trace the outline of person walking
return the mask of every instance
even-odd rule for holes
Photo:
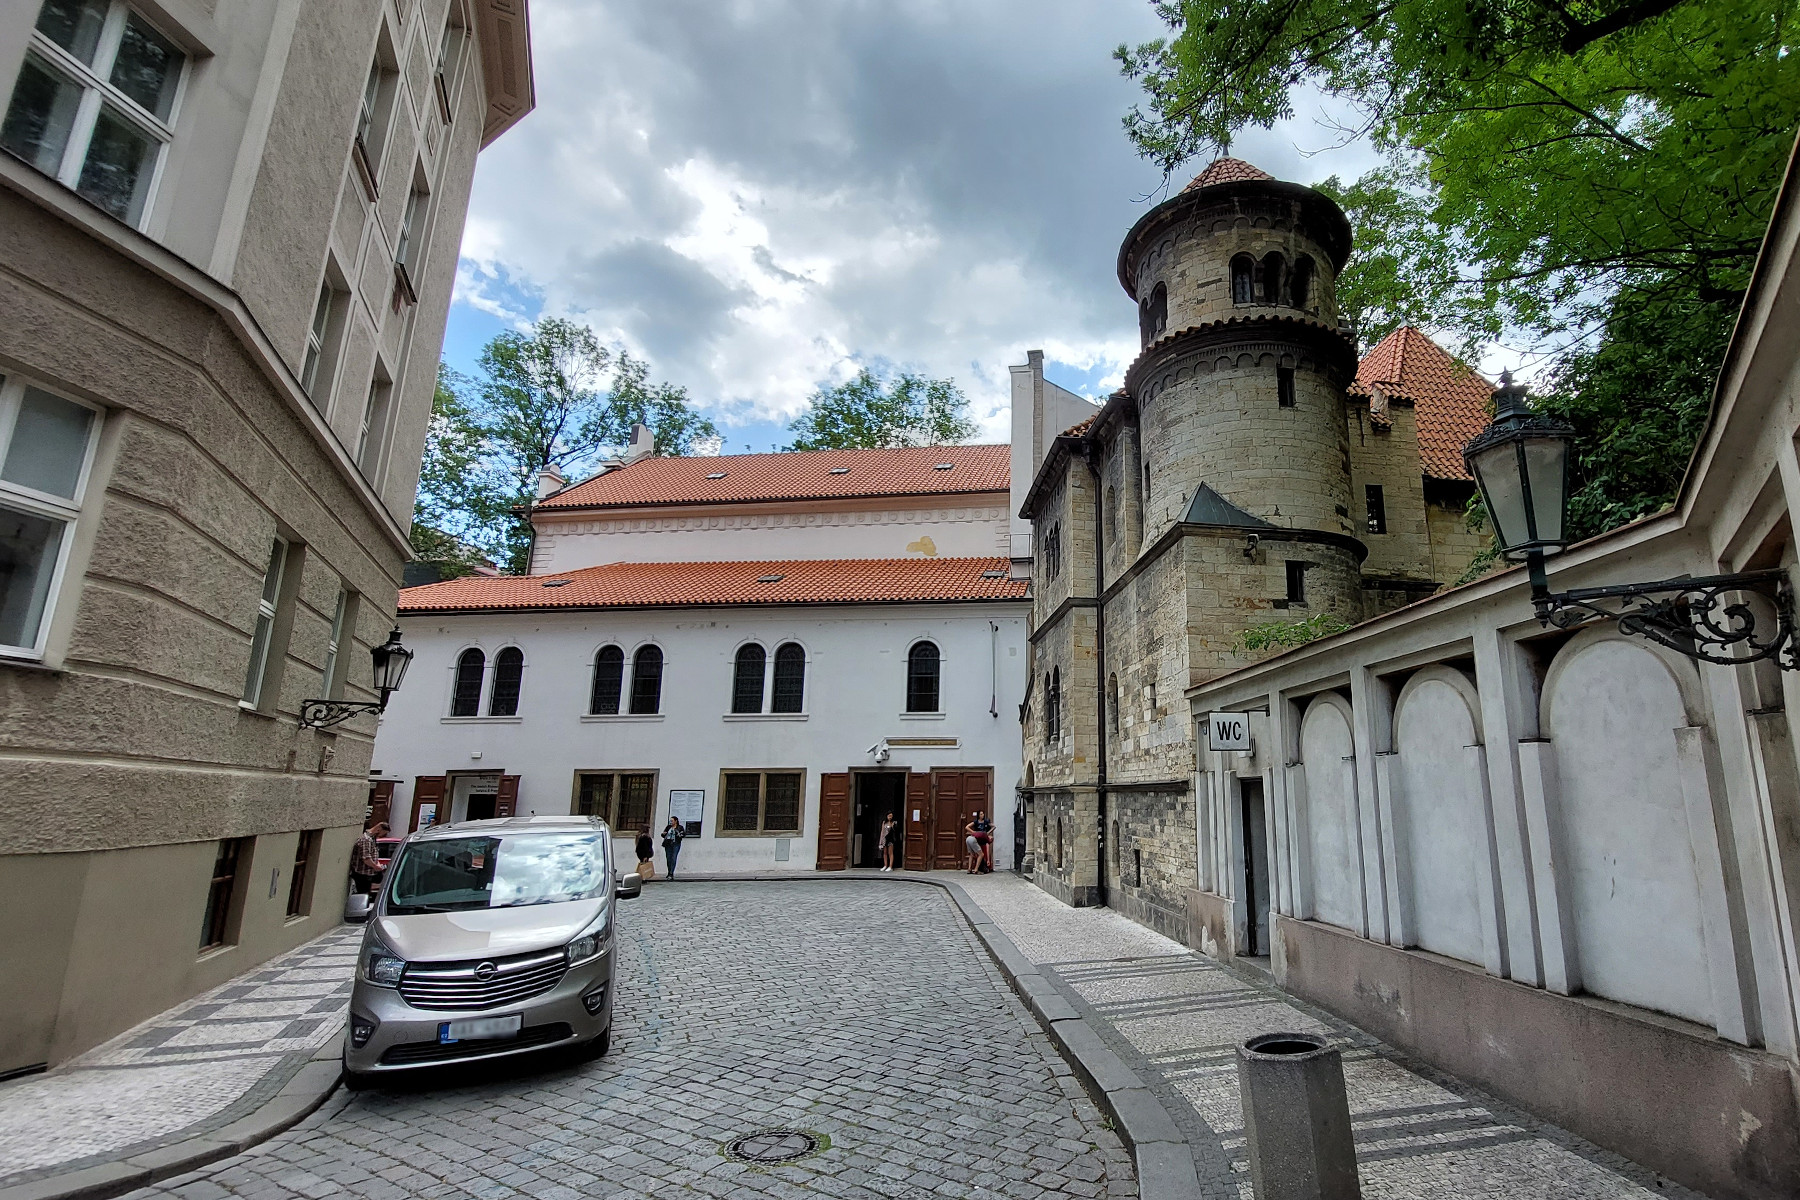
[[[882,870],[888,872],[894,871],[898,837],[898,824],[895,813],[889,812],[886,817],[880,831],[879,840],[884,864]]]
[[[378,822],[365,831],[354,845],[350,869],[353,884],[357,893],[372,895],[382,876],[383,870],[381,866],[377,839],[387,835],[389,827],[385,822]]]
[[[654,867],[653,863],[654,845],[649,828],[646,827],[638,833],[635,842],[635,847],[638,863],[638,873],[641,879],[647,880],[654,878]]]
[[[672,815],[662,832],[661,838],[667,866],[667,877],[671,880],[675,879],[677,862],[682,840],[686,837],[684,824]]]

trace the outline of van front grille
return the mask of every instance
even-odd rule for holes
[[[430,1010],[477,1011],[525,1001],[549,991],[561,980],[567,968],[564,950],[558,949],[525,955],[449,963],[412,963],[407,966],[397,991],[412,1007]]]

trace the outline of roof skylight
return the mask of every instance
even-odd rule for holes
[[[725,478],[727,476],[727,472],[716,472],[707,474],[705,478],[709,480],[716,480]]]
[[[757,582],[762,583],[773,583],[782,581],[786,576],[783,574],[771,574],[758,577]]]
[[[850,468],[841,466],[828,469],[830,474],[837,475],[847,474]]]
[[[989,569],[983,571],[980,576],[984,579],[999,579],[1007,577],[1008,572],[998,569]]]
[[[546,581],[541,585],[546,588],[552,588],[565,586],[573,581],[569,579],[565,578]]]
[[[955,464],[950,462],[934,464],[933,470],[952,470]]]

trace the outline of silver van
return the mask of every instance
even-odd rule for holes
[[[604,822],[583,817],[524,817],[463,822],[415,832],[396,852],[366,927],[350,1006],[344,1052],[345,1083],[354,1088],[375,1077],[422,1066],[462,1063],[560,1046],[598,1057],[610,1046],[617,901],[637,896],[642,883],[635,874],[617,878],[611,866],[611,834]]]

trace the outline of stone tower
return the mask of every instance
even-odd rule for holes
[[[1353,621],[1361,616],[1360,544],[1351,517],[1351,467],[1345,391],[1356,369],[1353,340],[1339,331],[1335,284],[1352,245],[1348,222],[1335,202],[1311,188],[1276,180],[1250,164],[1227,158],[1215,161],[1180,193],[1143,216],[1125,238],[1117,261],[1120,281],[1139,306],[1143,352],[1126,377],[1126,388],[1135,402],[1140,447],[1144,544],[1151,543],[1174,522],[1233,525],[1241,521],[1206,498],[1207,490],[1247,515],[1306,541],[1306,551],[1281,552],[1302,576],[1292,590],[1314,612],[1326,607]]]

